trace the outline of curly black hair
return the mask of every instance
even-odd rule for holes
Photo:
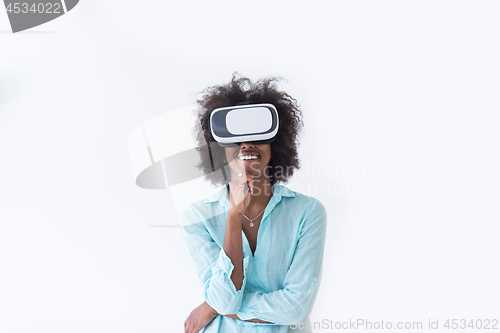
[[[276,107],[279,118],[279,128],[275,140],[271,144],[271,153],[272,157],[269,163],[269,172],[271,184],[278,182],[286,183],[293,174],[294,169],[300,169],[300,162],[298,156],[298,135],[303,125],[302,114],[296,100],[286,93],[277,89],[277,83],[284,79],[280,77],[264,78],[252,83],[250,79],[234,72],[231,82],[225,85],[218,85],[207,88],[200,93],[200,97],[197,101],[199,107],[196,125],[193,132],[201,160],[197,167],[203,171],[206,177],[214,186],[227,184],[231,179],[225,180],[220,173],[213,172],[227,166],[225,159],[225,150],[217,144],[211,133],[209,125],[209,119],[212,111],[217,108],[237,105],[238,103],[247,102],[251,104],[270,103]]]

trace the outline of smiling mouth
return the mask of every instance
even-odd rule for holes
[[[240,160],[257,160],[260,156],[256,154],[257,155],[241,155],[237,157]]]

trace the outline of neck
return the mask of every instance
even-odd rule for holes
[[[255,206],[259,207],[266,206],[273,194],[274,189],[272,184],[270,182],[269,178],[264,175],[260,177],[254,179],[253,186],[253,193],[249,193],[252,195],[252,199],[251,203],[249,207]]]

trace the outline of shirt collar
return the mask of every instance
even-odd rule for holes
[[[210,196],[205,200],[205,203],[210,203],[218,201],[223,206],[229,206],[228,192],[227,185],[221,189]],[[282,185],[275,183],[274,186],[274,190],[273,195],[271,199],[273,199],[277,202],[281,201],[281,197],[295,197],[296,193],[288,188]]]

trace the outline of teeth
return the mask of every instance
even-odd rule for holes
[[[242,160],[249,160],[256,159],[259,157],[255,155],[253,156],[240,156],[239,159]]]

